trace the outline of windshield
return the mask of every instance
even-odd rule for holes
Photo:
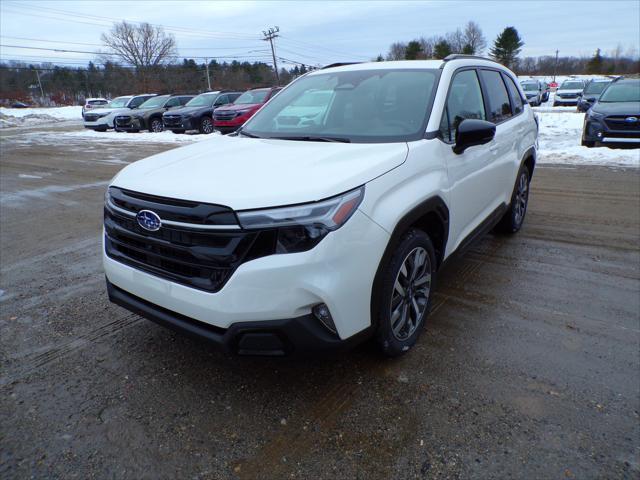
[[[440,70],[422,70],[410,69],[402,70],[378,69],[319,73],[303,77],[282,91],[253,117],[242,131],[256,136],[274,138],[296,138],[323,141],[381,142],[406,141],[421,138],[424,131],[429,106]]]
[[[188,102],[185,106],[190,107],[199,107],[204,106],[211,107],[218,96],[217,93],[208,93],[204,94],[201,94],[195,97]]]
[[[268,88],[264,90],[254,90],[245,92],[232,103],[236,104],[257,104],[264,103],[265,99],[269,92]]]
[[[534,83],[523,83],[521,84],[524,91],[538,91],[539,89],[538,85]]]
[[[582,82],[574,81],[565,81],[560,87],[559,89],[563,90],[564,89],[582,89],[584,86]]]
[[[162,107],[165,103],[168,100],[169,96],[157,96],[153,97],[141,104],[138,108],[142,109],[146,109]]]
[[[640,80],[630,80],[626,81],[613,83],[604,91],[599,100],[601,102],[640,102]]]
[[[133,97],[118,97],[111,101],[112,102],[108,105],[111,107],[124,107],[128,104],[126,103]]]
[[[598,94],[602,93],[606,86],[608,86],[610,82],[606,82],[602,81],[603,82],[590,82],[586,87],[584,91],[585,94]]]

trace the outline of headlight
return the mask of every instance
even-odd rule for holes
[[[250,112],[253,109],[245,109],[241,110],[235,110],[236,116],[240,116]]]
[[[592,107],[589,111],[588,115],[590,120],[602,120],[605,116],[604,114],[594,111]]]
[[[364,196],[364,186],[354,190],[326,200],[302,205],[260,210],[242,211],[237,213],[241,226],[246,229],[277,229],[276,253],[291,253],[309,250],[319,243],[329,232],[336,230],[346,223],[358,208]]]

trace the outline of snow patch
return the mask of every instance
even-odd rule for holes
[[[10,108],[0,107],[0,114],[17,118],[25,117],[31,115],[45,115],[60,120],[82,120],[82,106],[67,106],[63,107],[39,108]]]
[[[77,139],[93,139],[103,141],[122,143],[126,142],[137,143],[188,143],[206,140],[221,134],[218,131],[208,135],[200,134],[175,134],[169,131],[159,132],[146,132],[132,133],[108,131],[102,132],[87,129],[83,131],[70,131],[57,134],[62,137]]]

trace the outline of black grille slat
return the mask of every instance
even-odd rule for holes
[[[125,209],[130,215],[107,206],[104,211],[105,245],[106,254],[112,259],[130,266],[190,287],[211,292],[218,292],[229,279],[237,267],[244,262],[275,253],[275,230],[249,231],[240,229],[230,230],[206,230],[197,228],[205,221],[211,221],[212,214],[230,215],[235,221],[235,213],[227,207],[166,198],[126,191],[112,187],[109,191],[111,201],[116,207]],[[142,208],[157,212],[164,221],[173,212],[173,218],[188,218],[195,227],[189,228],[163,224],[159,230],[153,232],[143,229],[134,217]]]
[[[616,130],[636,132],[640,132],[640,121],[632,122],[627,122],[625,121],[628,116],[609,116],[605,118],[605,122],[610,129]]]

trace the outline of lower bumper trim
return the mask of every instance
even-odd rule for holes
[[[205,340],[224,352],[241,355],[282,356],[293,354],[305,354],[347,350],[369,338],[371,334],[371,327],[345,340],[339,338],[326,330],[312,314],[289,319],[235,323],[226,329],[208,324],[153,304],[118,287],[107,280],[107,288],[110,301],[149,320],[183,334]]]
[[[603,142],[612,143],[627,143],[640,144],[640,138],[617,137],[604,137],[599,141]]]

